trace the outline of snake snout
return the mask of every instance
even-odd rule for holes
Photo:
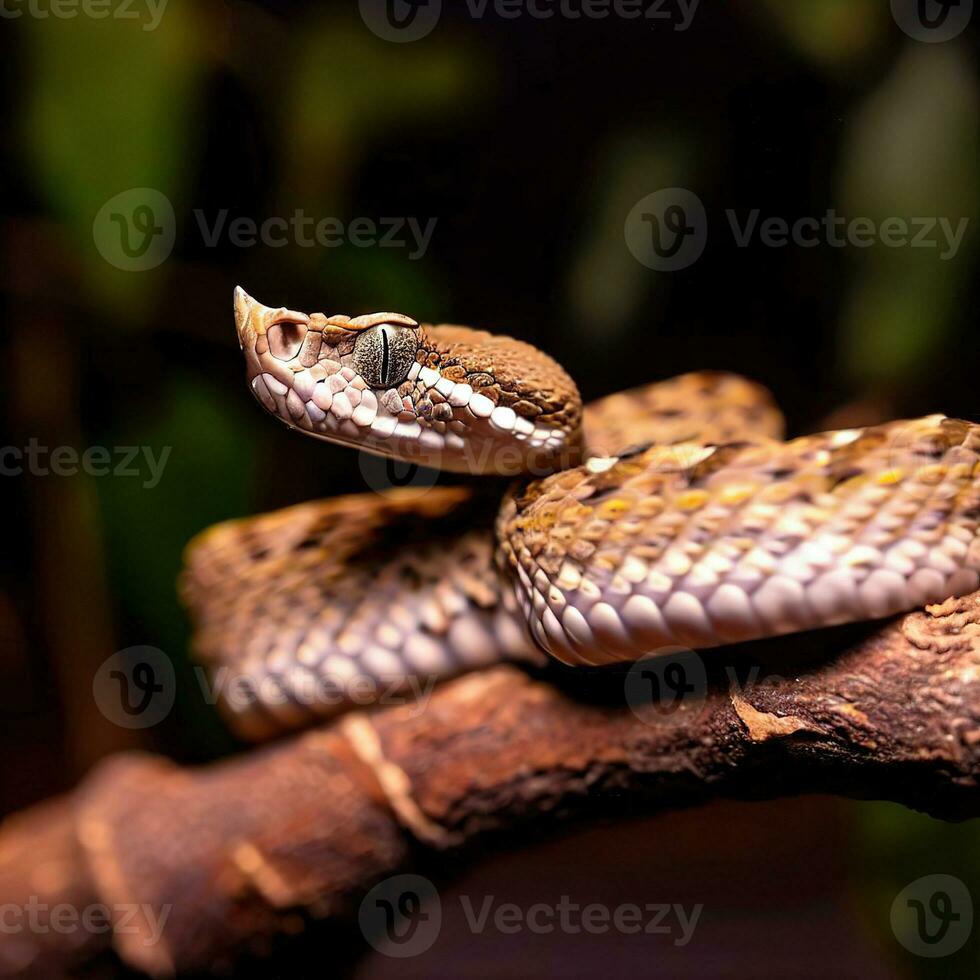
[[[267,321],[267,314],[271,311],[252,297],[240,286],[236,286],[234,293],[234,309],[236,329],[240,348],[247,355],[254,353],[258,337],[266,333]]]
[[[248,351],[255,348],[258,338],[268,334],[270,328],[278,324],[298,324],[307,325],[310,320],[309,315],[282,307],[273,309],[265,306],[253,298],[241,286],[236,286],[234,293],[234,306],[236,327],[240,345],[244,351]]]
[[[256,301],[240,286],[236,286],[234,292],[234,308],[236,328],[239,340],[240,347],[244,349],[246,329],[250,321],[252,309]]]

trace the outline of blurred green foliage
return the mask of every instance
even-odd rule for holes
[[[862,59],[881,42],[888,25],[886,5],[876,0],[801,0],[797,2],[782,0],[764,0],[753,14],[762,29],[775,29],[792,53],[810,60],[829,71],[837,70]]]
[[[102,445],[149,446],[156,460],[170,450],[158,485],[148,490],[141,479],[105,479],[98,481],[108,559],[120,613],[127,621],[136,620],[141,635],[153,638],[153,644],[168,653],[176,664],[182,696],[178,702],[179,721],[189,745],[197,739],[213,748],[225,743],[213,711],[200,711],[202,688],[186,657],[189,635],[185,614],[178,601],[176,586],[186,542],[203,528],[231,515],[249,513],[263,442],[261,432],[254,432],[245,399],[227,398],[189,377],[175,376],[162,383],[152,419],[123,419],[112,432],[102,433]]]
[[[948,216],[954,221],[969,218],[957,262],[941,256],[938,249],[890,247],[878,242],[854,255],[857,273],[842,320],[842,355],[851,373],[863,381],[889,381],[894,384],[923,373],[940,370],[948,352],[944,340],[971,276],[970,251],[975,247],[980,139],[977,121],[980,110],[977,82],[964,48],[953,44],[935,45],[911,43],[891,72],[854,112],[841,164],[841,197],[850,214],[867,216],[879,222],[889,216]]]
[[[931,979],[976,977],[980,953],[980,932],[976,921],[980,891],[980,851],[976,820],[950,825],[890,803],[851,804],[852,828],[851,882],[856,894],[855,911],[875,934],[883,954],[908,975]],[[966,884],[973,898],[974,926],[968,942],[957,953],[932,959],[915,956],[894,941],[890,916],[893,901],[904,888],[917,879],[934,874],[947,874],[958,878]]]
[[[703,142],[699,147],[691,134],[666,129],[658,133],[636,132],[625,134],[602,150],[601,159],[596,163],[595,192],[576,259],[569,272],[567,303],[575,316],[589,326],[578,333],[584,344],[599,347],[610,331],[622,334],[636,328],[641,309],[652,291],[655,295],[669,287],[670,274],[651,270],[641,265],[623,245],[624,219],[636,202],[654,188],[685,186],[698,179],[705,150]]]
[[[103,204],[119,192],[135,187],[154,187],[176,202],[184,199],[199,147],[194,138],[207,62],[205,5],[183,3],[170,3],[156,30],[144,31],[140,21],[116,18],[98,19],[86,17],[27,20],[21,35],[28,47],[28,77],[22,118],[24,163],[44,201],[69,240],[92,304],[119,322],[137,323],[166,285],[165,272],[158,270],[137,276],[106,263],[93,246],[92,221]]]

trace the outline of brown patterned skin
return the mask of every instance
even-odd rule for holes
[[[194,619],[194,653],[211,670],[225,719],[238,734],[254,740],[320,720],[376,697],[389,700],[425,690],[436,680],[501,659],[532,660],[539,656],[521,620],[513,590],[495,569],[493,524],[499,505],[499,490],[491,486],[489,494],[477,495],[464,487],[362,494],[298,505],[270,514],[226,522],[201,533],[187,548],[180,592]],[[732,375],[691,374],[635,391],[642,411],[616,423],[634,441],[670,442],[699,433],[711,440],[744,423],[764,425],[763,436],[781,430],[782,422],[765,389]],[[601,399],[584,409],[585,430],[601,435],[617,399]],[[645,412],[648,405],[662,406],[665,411]]]
[[[424,325],[420,327],[419,363],[439,369],[443,377],[470,384],[476,392],[486,395],[494,404],[511,407],[517,415],[550,426],[576,432],[582,427],[582,404],[577,388],[565,371],[552,359],[529,343],[458,325]]]
[[[626,453],[629,449],[651,444],[670,445],[684,442],[723,443],[751,437],[782,439],[785,427],[782,415],[768,390],[750,380],[725,372],[702,371],[688,373],[675,378],[613,394],[589,404],[585,419],[586,444],[590,455],[608,456]]]
[[[877,618],[973,591],[980,585],[980,426],[939,416],[806,437],[791,441],[654,447],[617,458],[594,458],[582,466],[525,485],[505,501],[496,525],[503,561],[519,582],[519,601],[536,639],[548,652],[571,663],[595,664],[638,657],[678,645],[700,648],[849,621]]]
[[[225,522],[202,533],[188,545],[180,591],[195,620],[194,652],[212,670],[225,720],[241,735],[253,739],[322,719],[357,704],[401,701],[424,692],[438,679],[504,659],[533,660],[540,657],[513,616],[514,600],[502,601],[502,583],[493,563],[492,519],[498,504],[462,488],[436,488],[345,496],[303,504],[257,517]]]

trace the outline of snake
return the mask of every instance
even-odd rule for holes
[[[302,435],[472,478],[463,483],[345,495],[224,522],[200,533],[187,547],[180,589],[194,624],[193,651],[212,673],[221,711],[239,736],[256,741],[310,725],[353,707],[369,708],[403,691],[417,696],[445,678],[503,662],[601,667],[862,621],[878,620],[975,591],[980,584],[980,425],[940,414],[784,439],[785,422],[769,391],[734,373],[697,371],[583,404],[575,382],[555,360],[527,342],[459,325],[422,323],[404,314],[329,315],[266,307],[237,287],[234,297],[235,323],[251,392],[267,412]]]

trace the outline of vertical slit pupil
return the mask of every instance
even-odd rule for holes
[[[381,331],[382,347],[382,358],[380,375],[383,385],[387,388],[390,371],[390,352],[388,331],[382,327]]]

